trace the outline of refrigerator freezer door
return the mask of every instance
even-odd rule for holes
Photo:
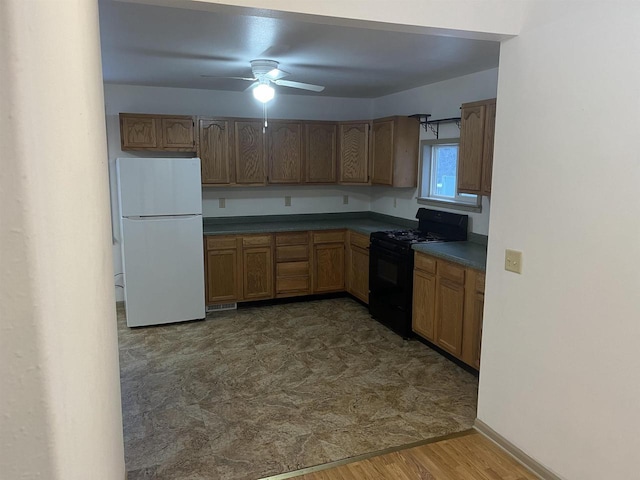
[[[202,213],[200,158],[119,158],[116,160],[121,213],[122,217],[139,216],[198,214]]]
[[[122,219],[123,249],[123,261],[125,285],[125,302],[127,321],[129,327],[159,324],[205,318],[205,312],[202,219],[200,215],[166,218]]]

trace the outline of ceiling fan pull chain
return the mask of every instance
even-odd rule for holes
[[[265,102],[263,105],[263,117],[264,121],[263,130],[263,134],[267,133],[266,132],[266,128],[268,127],[267,116],[267,105]]]

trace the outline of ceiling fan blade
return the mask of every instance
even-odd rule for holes
[[[256,78],[242,77],[226,76],[206,75],[200,75],[201,77],[206,78],[227,79],[232,79],[249,81],[253,81],[257,80]]]
[[[265,76],[268,79],[273,81],[281,79],[289,75],[289,72],[284,71],[278,68],[274,68],[274,69],[268,72]]]
[[[255,87],[260,83],[259,81],[255,81],[255,82],[248,86],[245,90],[246,91],[252,90]]]
[[[299,82],[284,80],[275,80],[274,82],[276,85],[294,88],[302,89],[311,91],[320,92],[326,88],[322,86],[310,84]]]

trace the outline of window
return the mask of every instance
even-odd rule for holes
[[[453,208],[460,207],[466,210],[470,208],[475,209],[480,207],[480,198],[476,195],[457,193],[457,179],[459,146],[458,139],[449,139],[446,140],[421,141],[421,179],[419,197],[420,203],[441,204],[447,204]]]

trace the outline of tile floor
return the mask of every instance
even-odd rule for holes
[[[206,321],[135,329],[127,329],[122,308],[118,310],[122,396],[126,460],[129,480],[256,479],[470,428],[475,417],[478,379],[417,341],[405,342],[370,317],[366,308],[349,298],[334,299],[247,308],[210,315]]]

